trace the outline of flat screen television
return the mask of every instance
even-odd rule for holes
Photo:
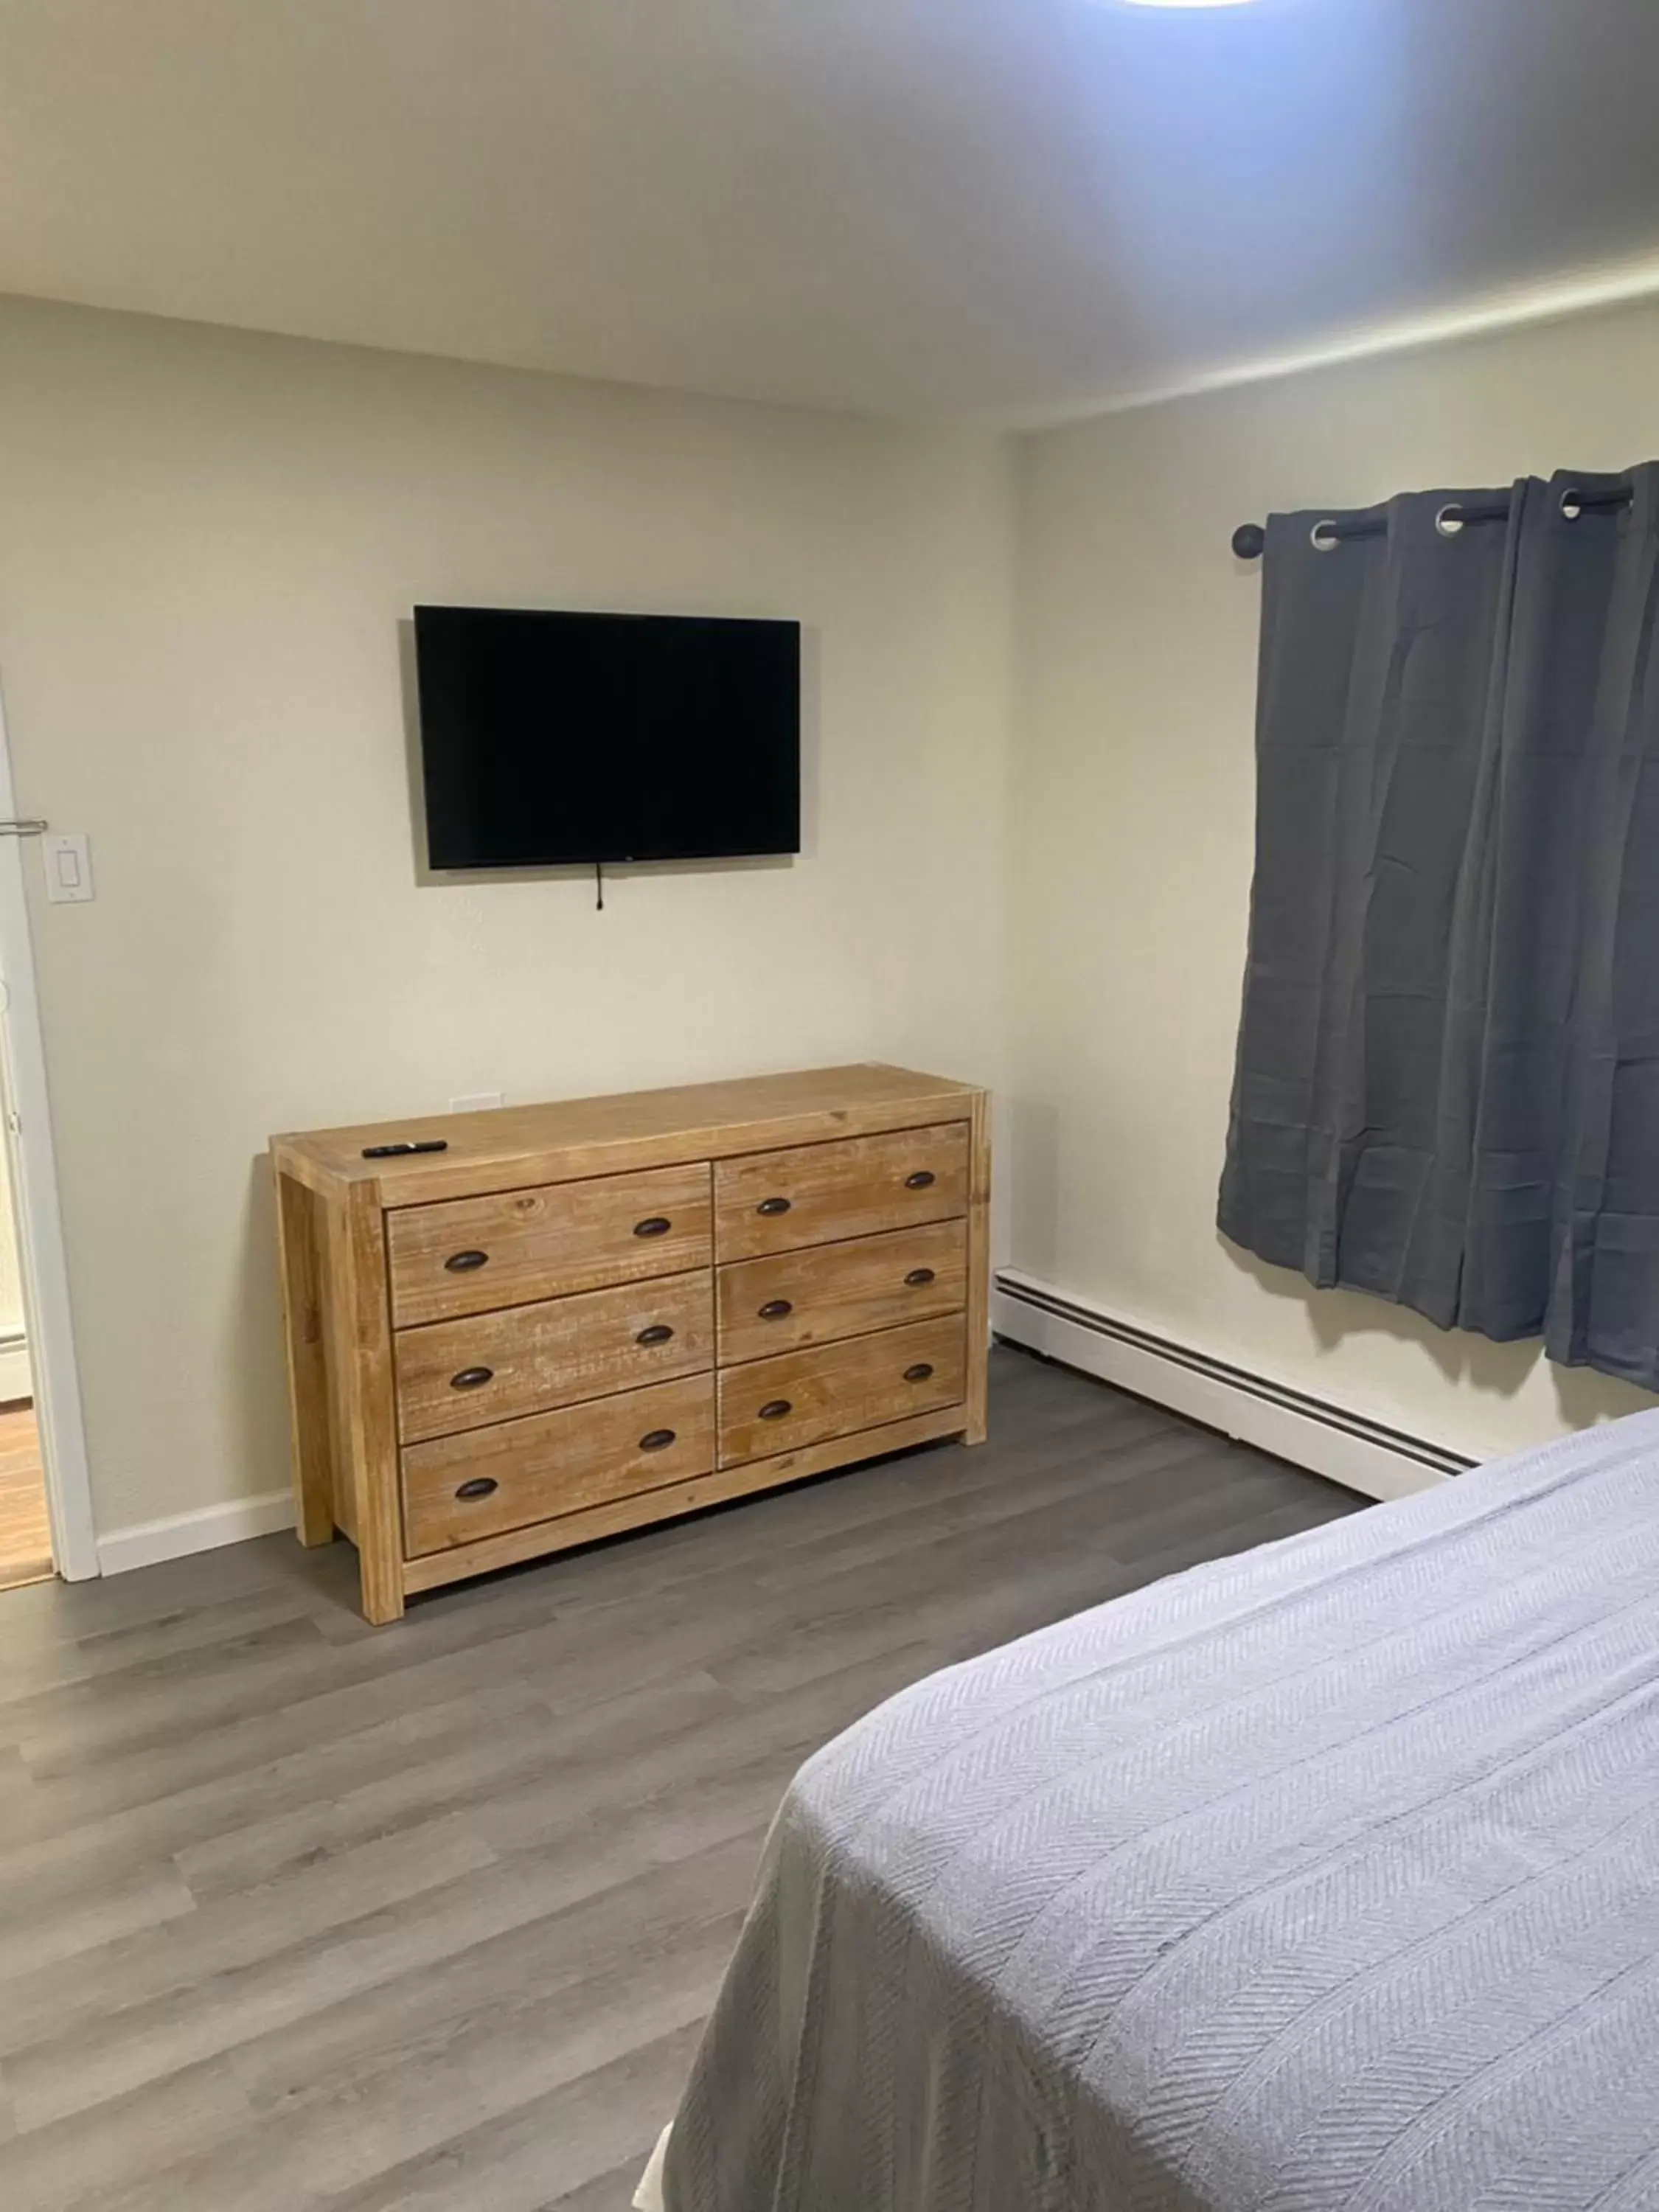
[[[782,621],[416,606],[414,632],[428,864],[439,871],[794,854],[799,850],[799,624]]]

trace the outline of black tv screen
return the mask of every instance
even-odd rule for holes
[[[788,622],[419,606],[414,615],[428,858],[433,869],[459,870],[788,854],[799,851],[799,625]]]

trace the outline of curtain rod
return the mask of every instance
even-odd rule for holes
[[[1337,543],[1384,536],[1388,528],[1387,517],[1372,513],[1346,517],[1334,516],[1314,525],[1312,541],[1322,550],[1331,550]],[[1436,519],[1443,535],[1454,536],[1467,524],[1508,520],[1513,499],[1508,495],[1500,500],[1465,505],[1454,502],[1441,509]],[[1561,510],[1570,518],[1586,512],[1615,512],[1630,506],[1634,496],[1631,486],[1589,494],[1570,489],[1562,495]],[[1266,547],[1265,526],[1247,523],[1233,532],[1231,549],[1238,558],[1250,562],[1261,557]]]

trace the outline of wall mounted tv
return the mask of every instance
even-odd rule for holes
[[[799,850],[799,624],[778,621],[419,606],[415,611],[416,672],[428,862],[434,870],[465,870],[794,854]]]

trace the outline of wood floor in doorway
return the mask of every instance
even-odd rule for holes
[[[53,1566],[38,1430],[32,1406],[0,1408],[0,1591],[51,1577]]]
[[[274,1537],[93,1583],[49,1583],[0,1599],[0,2202],[9,2212],[624,2212],[652,2139],[673,2107],[750,1893],[764,1829],[799,1761],[881,1698],[937,1668],[1188,1565],[1357,1510],[1350,1495],[1078,1375],[1002,1350],[993,1357],[991,1442],[976,1450],[940,1446],[422,1600],[393,1627],[368,1629],[351,1607],[351,1553]]]

